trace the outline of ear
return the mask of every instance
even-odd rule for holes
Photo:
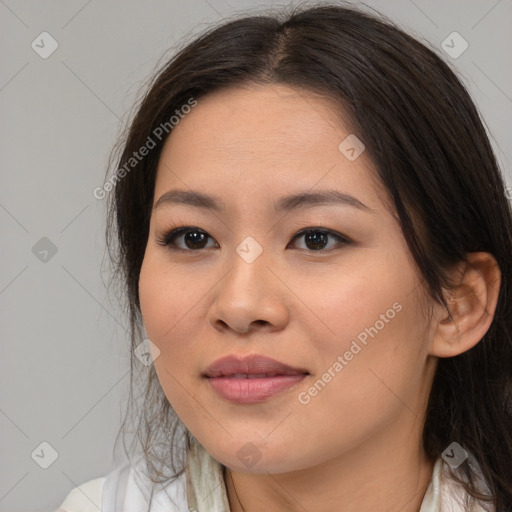
[[[445,296],[451,313],[447,312],[443,305],[435,304],[436,314],[431,318],[437,322],[430,347],[430,354],[439,357],[452,357],[460,354],[474,347],[483,337],[488,330],[493,320],[497,304],[501,280],[501,272],[495,259],[490,253],[482,252],[475,252],[466,254],[466,260],[456,265],[450,276],[454,286],[445,290]]]

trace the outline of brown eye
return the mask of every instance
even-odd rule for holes
[[[209,238],[211,238],[205,231],[192,227],[182,227],[172,230],[161,238],[157,239],[159,244],[165,246],[173,246],[172,249],[181,250],[196,250],[208,248],[206,244]],[[176,241],[181,239],[185,245],[175,243]]]
[[[341,244],[346,244],[351,243],[349,239],[341,235],[328,230],[309,228],[298,233],[292,240],[293,241],[302,237],[304,239],[305,247],[300,248],[311,251],[321,251],[325,249],[329,250]],[[338,242],[330,245],[329,246],[330,239],[334,239]]]
[[[191,226],[187,226],[174,229],[156,240],[161,246],[168,246],[170,250],[179,250],[192,252],[210,248],[219,248],[218,244],[214,242],[212,237],[202,230]],[[347,245],[352,241],[344,236],[329,230],[313,228],[308,228],[301,231],[295,235],[289,245],[302,237],[306,246],[298,248],[311,252],[326,252],[340,245]],[[209,238],[213,241],[214,245],[207,245]]]

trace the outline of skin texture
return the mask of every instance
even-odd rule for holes
[[[438,357],[451,357],[471,348],[482,338],[491,323],[499,288],[499,271],[491,255],[473,252],[469,262],[453,268],[454,281],[463,283],[452,291],[454,323],[440,305],[430,304],[396,218],[388,208],[387,192],[375,179],[372,164],[365,152],[351,162],[337,147],[351,132],[326,98],[280,85],[227,88],[200,99],[197,106],[174,128],[163,149],[156,177],[154,203],[170,189],[192,190],[221,197],[226,210],[216,212],[188,205],[170,203],[153,210],[139,285],[141,308],[148,337],[161,351],[154,364],[164,392],[182,421],[209,453],[227,467],[225,482],[232,511],[264,510],[367,511],[418,511],[431,476],[434,462],[426,459],[421,443],[422,421]],[[310,375],[293,388],[257,404],[234,404],[217,395],[201,375],[214,360],[229,354],[263,354],[295,367],[306,367]],[[288,194],[333,189],[349,194],[369,207],[370,211],[339,204],[309,206],[278,214],[272,211],[273,202]],[[361,332],[372,326],[397,303],[402,307],[365,344],[306,405],[299,400],[351,346]],[[203,249],[188,248],[182,233],[174,241],[178,250],[158,244],[157,238],[182,225],[195,227],[209,234]],[[340,243],[334,234],[325,239],[325,248],[316,249],[304,236],[294,237],[302,228],[321,228],[348,237],[351,243]],[[264,251],[249,264],[235,250],[250,235]],[[260,460],[249,468],[237,453],[248,444]]]

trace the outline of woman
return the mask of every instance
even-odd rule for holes
[[[109,182],[109,247],[129,303],[134,362],[147,379],[139,433],[144,455],[138,460],[72,491],[59,510],[162,510],[234,511],[276,510],[433,512],[444,510],[509,512],[512,508],[511,462],[512,458],[512,302],[512,216],[496,161],[474,104],[454,73],[430,50],[388,22],[350,8],[324,5],[298,9],[286,16],[254,16],[223,23],[187,45],[158,72],[131,123]]]

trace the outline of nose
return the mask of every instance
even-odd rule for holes
[[[208,322],[214,329],[224,332],[233,331],[240,334],[246,334],[257,330],[274,331],[284,328],[289,320],[289,292],[284,284],[277,276],[277,271],[269,267],[269,261],[264,252],[249,264],[234,250],[231,259],[231,268],[214,289],[214,298],[208,313]]]

